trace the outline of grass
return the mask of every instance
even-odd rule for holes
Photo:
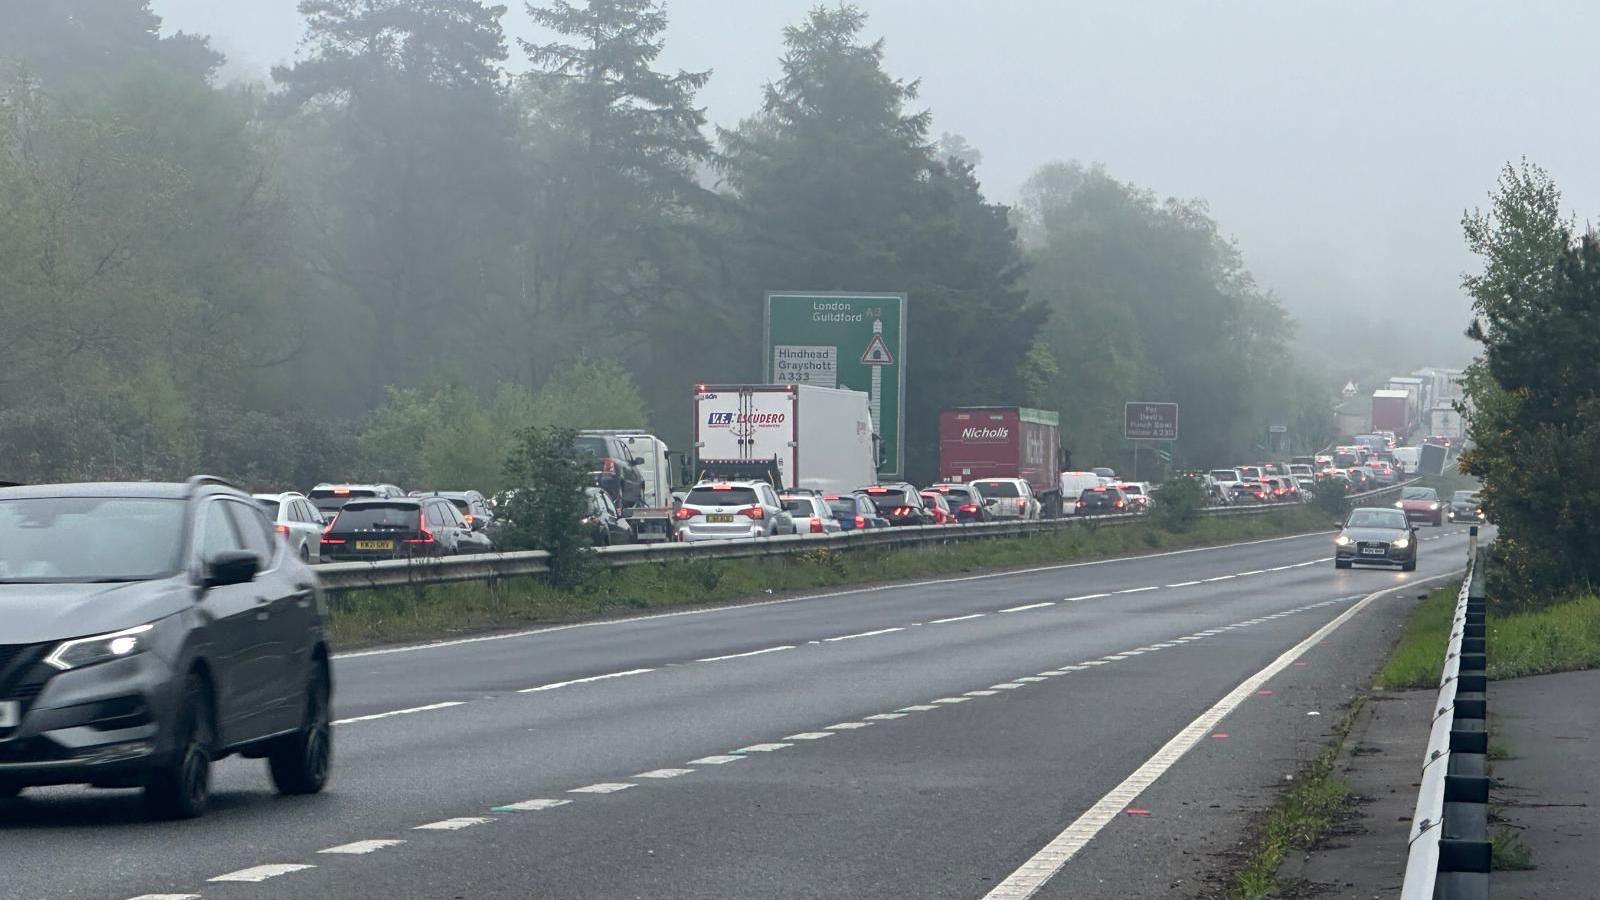
[[[535,578],[330,594],[329,630],[334,644],[342,648],[405,640],[432,639],[538,623],[567,622],[615,614],[720,602],[777,593],[1138,554],[1329,529],[1325,516],[1310,508],[1297,507],[1260,517],[1198,519],[1182,531],[1172,532],[1151,521],[1120,527],[1076,527],[1054,534],[898,549],[816,550],[796,555],[744,560],[705,560],[646,565],[603,571],[580,588],[562,589]]]
[[[1600,596],[1589,594],[1557,602],[1541,609],[1499,615],[1491,609],[1488,629],[1487,660],[1489,677],[1496,680],[1600,667]],[[1394,653],[1377,678],[1380,685],[1393,689],[1432,687],[1438,683],[1454,609],[1457,587],[1434,591],[1415,611]]]
[[[1531,851],[1511,828],[1498,827],[1491,837],[1491,871],[1523,871],[1535,869]]]
[[[1349,807],[1352,795],[1349,786],[1334,774],[1336,764],[1362,702],[1359,698],[1346,714],[1337,736],[1296,779],[1293,786],[1278,798],[1242,867],[1236,872],[1229,896],[1235,900],[1256,900],[1271,895],[1277,887],[1277,872],[1289,851],[1310,849],[1333,823],[1337,816]]]

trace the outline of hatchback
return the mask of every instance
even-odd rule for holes
[[[270,520],[274,521],[276,531],[302,561],[314,564],[320,562],[320,541],[325,519],[306,496],[290,492],[279,494],[253,494],[254,498]]]
[[[780,500],[794,522],[797,529],[800,533],[823,534],[838,533],[843,530],[830,505],[819,493],[786,494],[780,495]]]

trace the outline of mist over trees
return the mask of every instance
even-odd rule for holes
[[[737,127],[712,131],[695,95],[715,73],[667,71],[658,65],[668,18],[655,0],[528,3],[550,41],[509,45],[500,23],[507,8],[473,0],[302,0],[306,37],[294,64],[276,69],[269,84],[218,86],[211,77],[222,60],[200,35],[163,35],[145,0],[28,0],[0,36],[0,310],[9,365],[0,371],[0,476],[23,479],[178,477],[205,470],[260,486],[306,487],[319,479],[385,478],[420,487],[502,487],[505,458],[526,429],[646,426],[681,446],[690,434],[688,393],[696,382],[760,380],[762,299],[765,290],[905,291],[911,298],[906,454],[913,479],[934,478],[936,410],[945,405],[1022,403],[1060,411],[1076,465],[1126,464],[1120,409],[1125,400],[1175,400],[1184,406],[1177,461],[1204,467],[1259,455],[1268,423],[1286,423],[1304,448],[1331,437],[1327,398],[1336,383],[1289,358],[1292,323],[1198,201],[1165,200],[1094,167],[1056,162],[1038,170],[1017,210],[989,201],[975,172],[982,151],[954,133],[932,137],[933,112],[918,105],[917,84],[885,71],[884,43],[856,5],[820,7],[786,29],[779,75]],[[529,62],[525,75],[506,74],[515,53]]]

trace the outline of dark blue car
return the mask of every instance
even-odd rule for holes
[[[885,528],[890,526],[889,521],[881,516],[875,505],[866,495],[857,493],[827,494],[823,498],[829,505],[844,531],[849,531],[866,528]]]

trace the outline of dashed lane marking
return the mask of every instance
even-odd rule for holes
[[[1147,586],[1138,588],[1119,590],[1113,593],[1120,595],[1139,593],[1158,590],[1160,586]]]
[[[334,721],[332,725],[346,725],[363,722],[373,721],[406,715],[455,707],[465,705],[465,701],[451,701],[410,708],[348,718]]]
[[[208,882],[219,883],[235,882],[248,883],[258,883],[290,873],[311,869],[316,866],[304,864],[267,864],[244,869],[209,879]]]
[[[835,732],[805,732],[787,736],[784,740],[817,740],[834,736]]]
[[[835,731],[852,730],[868,727],[872,723],[856,721],[858,722],[845,722],[827,726],[827,729]]]
[[[131,898],[129,900],[201,900],[201,895],[195,894],[146,894]]]
[[[722,765],[746,759],[747,757],[736,755],[728,755],[713,755],[690,761],[687,765]]]
[[[783,651],[796,649],[795,645],[784,645],[746,652],[699,659],[698,662],[706,663],[751,657]]]
[[[1074,597],[1064,598],[1061,602],[1065,603],[1078,602],[1111,596],[1111,593],[1094,593]]]
[[[630,783],[598,783],[578,788],[569,790],[568,793],[601,794],[601,795],[614,793],[629,789],[637,785]]]
[[[972,614],[934,620],[928,624],[944,624],[974,619],[984,617],[986,613],[975,613]]]
[[[945,697],[930,701],[934,704],[950,705],[966,702],[971,698],[963,697]]]
[[[587,677],[522,689],[517,693],[531,693],[548,691],[575,685],[586,684],[649,673],[655,671],[652,667],[636,669]]]
[[[1193,581],[1188,581],[1165,585],[1169,588],[1179,588],[1197,585],[1203,582],[1200,580],[1191,580]]]
[[[1013,680],[1017,682],[1026,683],[1035,683],[1044,681],[1048,678],[1037,676],[1023,676]]]
[[[777,742],[771,742],[751,745],[737,749],[731,752],[738,754],[759,753],[773,752],[793,746],[791,743]]]
[[[492,822],[494,819],[487,817],[459,817],[426,824],[416,827],[412,830],[447,831],[458,831]]]
[[[982,697],[993,696],[999,693],[997,690],[974,690],[970,691],[964,692],[964,696]]]
[[[382,849],[400,845],[406,842],[401,840],[387,839],[374,839],[353,842],[321,850],[318,854],[359,855],[367,855]]]
[[[492,810],[499,812],[519,812],[542,811],[572,804],[572,800],[560,799],[541,798],[528,800],[496,807]]]
[[[922,704],[918,704],[902,708],[896,711],[903,712],[911,712],[930,711],[938,709],[937,706]]]
[[[997,612],[1002,613],[1013,613],[1037,609],[1054,606],[1054,601],[1041,602],[1002,609]]]
[[[865,719],[875,721],[884,721],[893,720],[906,717],[909,714],[898,712],[891,713],[882,713],[866,716]]]
[[[1012,682],[1003,683],[992,685],[991,684],[990,689],[995,690],[1012,690],[1019,689],[1026,686],[1024,684]]]
[[[822,639],[826,642],[835,642],[875,636],[897,632],[904,631],[904,627],[893,627],[888,628],[853,634]]]
[[[1203,583],[1209,583],[1223,581],[1232,579],[1238,576],[1230,574],[1203,579]]]
[[[680,768],[663,768],[637,774],[632,777],[642,779],[669,779],[693,773],[694,769]]]

